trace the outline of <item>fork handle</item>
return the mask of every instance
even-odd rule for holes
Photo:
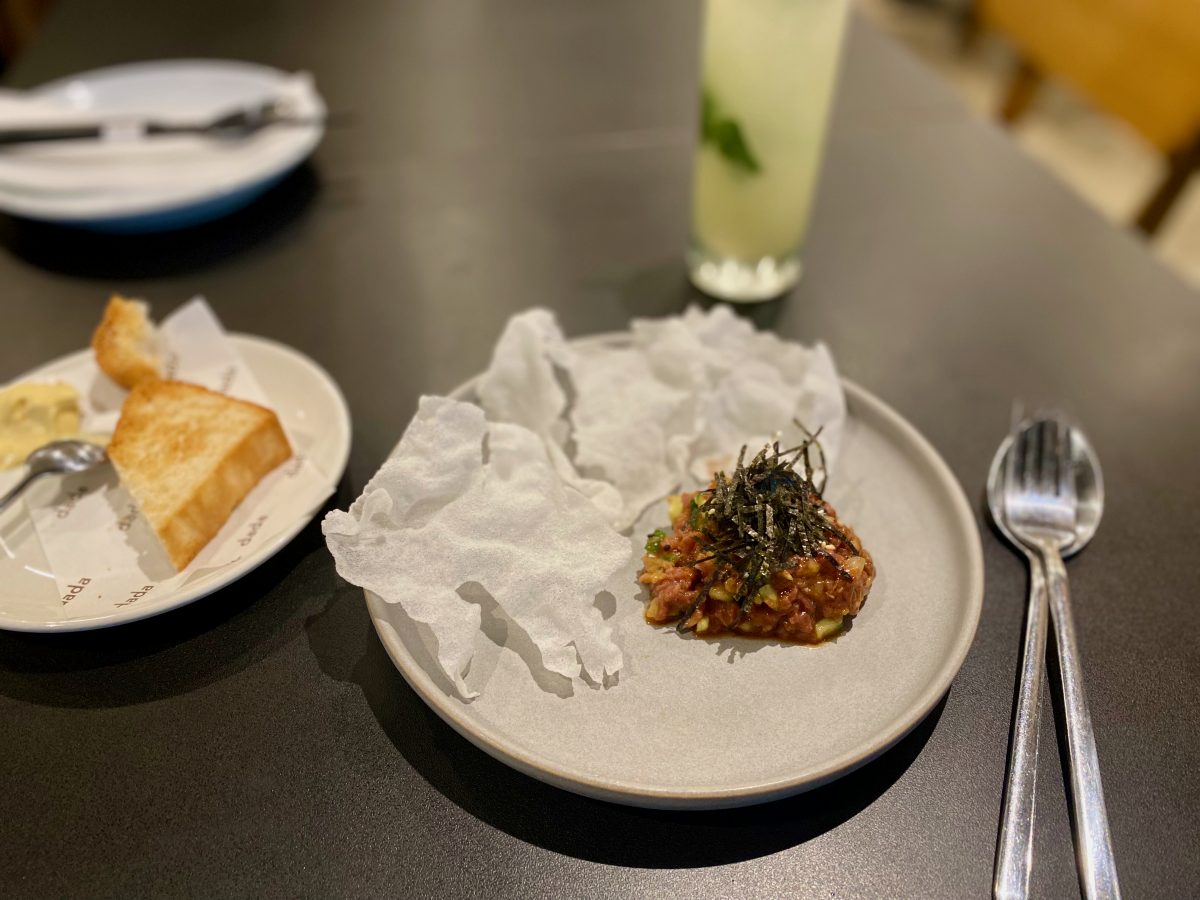
[[[1061,678],[1072,788],[1072,803],[1076,827],[1076,853],[1082,889],[1087,900],[1118,900],[1120,894],[1093,729],[1082,682],[1082,674],[1070,607],[1067,574],[1058,548],[1044,543],[1038,548],[1046,574],[1050,608],[1054,621]]]
[[[116,120],[104,123],[58,126],[0,128],[0,146],[7,146],[49,142],[106,139],[129,139],[146,136],[189,134],[205,134],[211,130],[207,124],[169,123],[133,120],[125,121]]]
[[[1043,683],[1048,624],[1048,607],[1044,569],[1037,555],[1030,553],[1030,586],[1020,679],[1015,708],[1012,741],[992,893],[997,900],[1023,900],[1027,897],[1032,855],[1031,850],[1035,808],[1041,687]]]

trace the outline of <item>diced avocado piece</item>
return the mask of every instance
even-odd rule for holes
[[[789,602],[781,599],[778,593],[770,583],[766,583],[759,588],[756,600],[761,603],[765,603],[770,609],[777,611],[781,611],[788,608]]]
[[[839,616],[834,618],[824,618],[818,621],[815,626],[815,632],[816,636],[819,640],[823,640],[841,630],[843,621],[843,617]]]
[[[674,522],[682,516],[683,512],[682,495],[670,495],[667,499],[668,514],[671,521]]]

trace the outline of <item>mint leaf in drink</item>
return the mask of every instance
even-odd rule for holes
[[[717,123],[713,131],[713,141],[723,157],[732,164],[751,173],[756,173],[760,171],[761,167],[744,139],[739,124],[734,119],[724,119]]]
[[[749,146],[736,119],[725,115],[720,109],[712,93],[706,87],[702,93],[701,128],[701,140],[705,143],[711,143],[727,162],[752,174],[761,172],[761,166]]]

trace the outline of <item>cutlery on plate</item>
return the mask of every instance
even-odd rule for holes
[[[1083,688],[1063,557],[1079,550],[1094,534],[1103,509],[1103,484],[1099,463],[1085,436],[1059,416],[1048,416],[1020,426],[1003,454],[1003,467],[994,463],[989,483],[989,501],[998,494],[1000,513],[996,523],[1041,568],[1041,580],[1034,569],[1031,578],[1031,612],[1027,628],[1025,653],[1044,651],[1044,615],[1040,627],[1037,620],[1038,588],[1043,587],[1054,623],[1061,676],[1076,829],[1076,855],[1085,896],[1090,899],[1120,897],[1092,725]],[[1024,896],[1028,880],[1029,838],[1033,817],[1034,771],[1010,772],[1009,785],[1014,794],[1006,798],[994,889],[998,896]],[[1028,701],[1025,678],[1040,681],[1041,659],[1024,659],[1013,748],[1013,767],[1036,765],[1036,707],[1021,710]],[[1031,635],[1030,630],[1042,627],[1042,636]]]
[[[318,125],[324,122],[325,116],[304,116],[295,114],[289,103],[276,99],[242,106],[200,122],[165,122],[152,119],[116,118],[101,122],[66,125],[46,125],[0,128],[0,146],[42,142],[93,139],[127,140],[169,135],[199,135],[222,139],[237,139],[250,136],[268,127]]]
[[[6,508],[36,479],[48,474],[78,474],[95,468],[107,460],[104,448],[82,440],[60,440],[45,445],[32,452],[25,460],[29,471],[23,479],[0,499],[0,513]]]

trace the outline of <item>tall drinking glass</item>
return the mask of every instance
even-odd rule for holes
[[[817,179],[847,13],[847,0],[706,0],[702,62],[701,132],[695,161],[691,244],[687,259],[692,283],[711,296],[733,301],[759,301],[776,297],[791,288],[801,275],[803,245]]]

